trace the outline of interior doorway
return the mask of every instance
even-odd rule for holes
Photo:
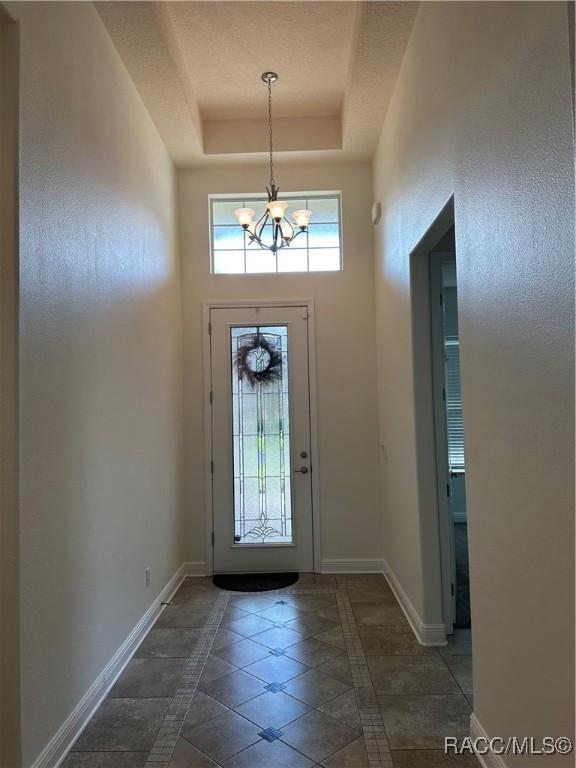
[[[445,608],[447,626],[462,629],[471,627],[465,469],[464,432],[460,369],[460,338],[458,320],[458,292],[454,227],[451,228],[429,255],[430,267],[430,288],[432,369],[439,512],[441,523],[441,551],[443,580],[449,583],[450,603]]]

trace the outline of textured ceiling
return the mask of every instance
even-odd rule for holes
[[[266,88],[259,76],[269,68],[281,74],[273,88],[275,147],[283,161],[312,155],[332,161],[368,158],[373,154],[418,5],[414,2],[348,2],[344,0],[289,2],[220,1],[136,2],[97,2],[97,8],[177,165],[197,165],[259,158],[266,149]]]

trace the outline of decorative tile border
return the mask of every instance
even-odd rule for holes
[[[368,758],[370,768],[392,768],[393,764],[388,741],[383,721],[359,635],[354,615],[348,595],[345,590],[337,590],[336,595],[347,652],[352,674],[353,681]]]
[[[377,699],[360,639],[356,622],[347,591],[336,584],[311,584],[307,586],[296,586],[281,590],[267,591],[266,596],[294,595],[307,596],[331,593],[335,595],[338,608],[360,716],[360,720],[368,756],[369,768],[393,768],[391,753]],[[166,714],[144,768],[159,768],[167,766],[170,762],[204,667],[210,653],[215,636],[220,626],[224,612],[232,596],[239,596],[238,592],[222,592],[218,596],[205,628],[205,634],[188,659],[181,679],[181,683]],[[242,596],[262,596],[261,592],[246,593]]]
[[[145,764],[145,768],[159,768],[166,765],[170,762],[204,667],[210,653],[213,642],[229,600],[229,593],[222,592],[217,598],[205,627],[205,635],[198,643],[186,663],[178,688],[157,735],[154,745],[150,751]]]

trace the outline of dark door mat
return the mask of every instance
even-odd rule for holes
[[[280,589],[291,585],[297,582],[299,577],[298,572],[292,573],[265,573],[243,574],[222,574],[213,576],[213,584],[220,589],[243,592],[256,592]]]

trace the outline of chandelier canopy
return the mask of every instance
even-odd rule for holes
[[[286,218],[285,213],[288,206],[288,202],[278,200],[279,189],[275,183],[273,161],[272,104],[272,84],[278,80],[278,74],[271,72],[264,72],[261,76],[262,81],[267,84],[268,92],[269,163],[270,169],[270,180],[269,185],[266,189],[268,197],[268,203],[264,212],[256,222],[254,222],[255,210],[251,208],[239,208],[234,213],[242,229],[247,232],[249,239],[249,245],[256,243],[262,248],[276,253],[279,249],[290,246],[294,239],[307,230],[312,214],[311,210],[300,210],[293,212],[294,225]]]

